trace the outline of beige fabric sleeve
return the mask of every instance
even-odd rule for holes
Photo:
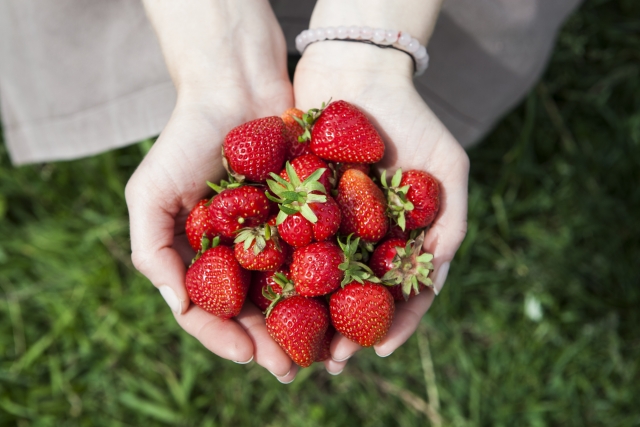
[[[5,141],[14,164],[73,159],[124,146],[160,133],[170,116],[176,96],[155,37],[139,2],[123,0],[102,1],[98,0],[0,0],[0,105]],[[467,146],[477,141],[512,107],[522,98],[539,77],[552,50],[558,27],[581,0],[447,0],[429,46],[431,61],[430,69],[414,83],[430,106],[463,145]],[[285,32],[290,52],[295,52],[293,40],[308,24],[314,1],[294,0],[272,0],[271,2]]]

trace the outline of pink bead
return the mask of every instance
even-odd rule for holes
[[[427,55],[426,47],[424,46],[420,46],[414,55],[416,59],[421,59],[426,57]]]
[[[385,40],[386,31],[382,29],[376,29],[373,34],[373,41],[379,43]]]
[[[326,29],[326,33],[327,39],[329,39],[331,40],[336,38],[336,28],[334,27],[329,27],[327,28]]]
[[[307,37],[309,42],[312,42],[317,41],[317,33],[315,29],[310,29],[309,28]]]
[[[366,26],[361,28],[361,32],[360,37],[363,39],[369,40],[371,39],[373,34],[373,29],[370,27]]]
[[[337,37],[339,39],[343,39],[347,38],[348,31],[346,27],[342,26],[339,26],[336,31]]]
[[[351,39],[357,39],[360,35],[360,28],[356,26],[350,26],[348,29],[348,37]]]
[[[411,41],[411,36],[405,32],[401,32],[400,36],[398,40],[398,43],[403,46],[407,46]]]
[[[398,31],[394,30],[386,30],[385,35],[385,41],[392,44],[396,42],[398,39]]]
[[[325,40],[326,38],[326,30],[322,28],[318,28],[317,30],[316,28],[316,36],[317,40]]]
[[[412,39],[408,45],[405,47],[407,47],[407,51],[411,53],[415,53],[420,48],[420,44],[418,40],[416,39]]]

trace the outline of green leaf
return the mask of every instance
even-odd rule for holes
[[[392,187],[398,187],[400,184],[402,177],[402,170],[400,167],[395,173],[392,179],[391,184]]]
[[[289,215],[284,211],[282,210],[282,206],[281,209],[277,216],[276,220],[276,224],[279,225],[283,223]]]
[[[289,178],[290,182],[293,186],[295,188],[297,188],[301,186],[301,182],[295,170],[290,163],[291,162],[286,162],[285,167],[285,169]]]
[[[305,204],[300,207],[300,212],[304,218],[315,224],[318,220],[317,216],[316,216],[307,204]]]
[[[380,179],[381,183],[384,188],[386,188],[388,187],[386,179],[386,170],[383,170]]]

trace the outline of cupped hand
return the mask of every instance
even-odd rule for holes
[[[281,43],[272,43],[267,47],[248,56],[247,63],[228,61],[220,71],[205,81],[178,84],[178,102],[170,120],[154,145],[132,176],[126,187],[126,198],[130,214],[132,257],[135,267],[158,288],[172,310],[179,325],[219,357],[246,364],[253,359],[285,383],[295,377],[295,366],[284,352],[268,335],[262,313],[248,301],[239,315],[234,319],[224,320],[206,312],[189,301],[185,286],[186,267],[194,254],[185,235],[184,225],[191,208],[200,200],[211,195],[206,181],[218,181],[226,175],[221,160],[221,147],[224,137],[232,128],[252,119],[273,115],[279,115],[293,104],[292,88],[287,75],[283,38]],[[280,48],[269,56],[269,50],[275,46]]]
[[[303,110],[319,106],[328,99],[348,101],[363,110],[383,137],[386,147],[385,157],[378,167],[388,170],[387,176],[391,176],[397,168],[425,170],[440,181],[442,197],[439,215],[426,235],[424,249],[434,255],[432,276],[436,292],[440,291],[446,278],[450,264],[466,233],[467,223],[467,191],[469,160],[464,150],[423,101],[412,83],[412,62],[405,53],[363,44],[333,41],[311,44],[305,52],[296,69],[294,83],[296,106]],[[377,354],[386,358],[411,336],[434,299],[434,291],[426,290],[410,300],[396,304],[394,322],[386,337],[374,347]],[[330,373],[338,373],[344,368],[347,359],[361,348],[338,333],[331,344],[332,358],[324,363]]]

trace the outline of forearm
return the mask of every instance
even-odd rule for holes
[[[269,55],[280,55],[284,64],[286,53],[282,34],[267,0],[190,0],[185,2],[172,0],[143,0],[147,14],[156,32],[169,72],[179,92],[193,87],[199,90],[212,86],[218,86],[221,81],[232,82],[252,74],[256,76],[272,70],[265,70],[260,56]]]

